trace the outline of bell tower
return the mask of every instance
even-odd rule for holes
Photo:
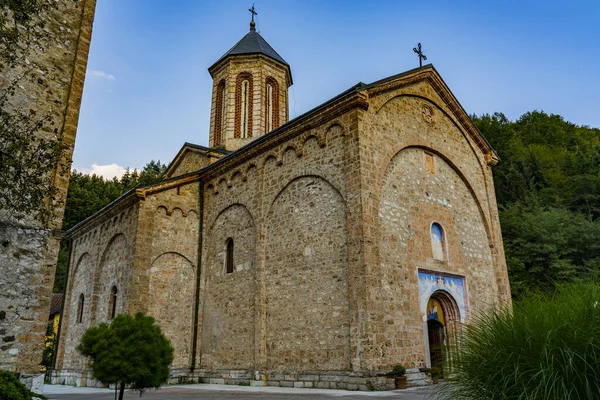
[[[287,122],[289,118],[288,88],[293,84],[290,66],[265,40],[256,30],[254,19],[255,11],[252,7],[252,19],[249,32],[208,69],[213,81],[209,146],[233,151],[277,128]]]

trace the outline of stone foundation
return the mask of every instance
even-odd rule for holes
[[[340,371],[271,371],[265,372],[249,370],[199,370],[192,373],[188,371],[179,371],[173,370],[167,384],[171,385],[192,384],[198,383],[228,385],[237,385],[257,387],[267,386],[280,387],[330,389],[358,391],[382,391],[395,389],[394,378],[387,375],[383,372],[379,373]],[[50,383],[57,384],[97,387],[106,387],[101,383],[94,380],[89,372],[84,380],[79,372],[63,370],[54,372]],[[426,375],[416,368],[407,370],[407,382],[409,387],[430,385],[433,381]],[[87,385],[83,382],[87,380]]]

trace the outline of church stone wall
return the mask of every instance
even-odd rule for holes
[[[138,233],[135,252],[135,257],[132,269],[133,283],[131,290],[131,305],[129,312],[143,311],[154,317],[165,335],[171,342],[175,350],[172,368],[178,370],[189,370],[191,363],[193,326],[194,320],[197,262],[198,234],[198,183],[194,182],[177,186],[148,195],[140,203],[140,212],[138,220]]]
[[[351,367],[352,301],[348,281],[348,222],[350,218],[346,202],[350,178],[347,172],[357,165],[351,156],[356,134],[356,113],[350,112],[333,121],[324,121],[245,163],[232,168],[208,181],[206,185],[204,258],[203,262],[201,364],[204,374],[214,383],[241,378],[216,373],[215,341],[211,336],[224,338],[239,337],[238,342],[232,341],[228,356],[244,355],[244,363],[221,365],[235,369],[263,371],[268,384],[287,386],[305,384],[291,380],[306,382],[306,387],[315,387],[324,371],[348,371]],[[246,238],[242,245],[241,265],[231,274],[223,274],[225,242],[228,237],[233,237],[236,243],[235,254],[240,236]],[[237,297],[247,303],[242,308],[255,316],[244,321],[243,328],[227,323],[243,316],[235,308],[238,303]],[[325,377],[320,387],[346,387],[349,377]],[[246,327],[253,331],[253,339],[247,339],[246,332],[235,331]],[[246,264],[246,254],[250,255],[253,247],[256,252],[252,263]],[[254,346],[254,356],[246,358],[247,346]],[[208,315],[218,309],[220,319]],[[298,370],[310,374],[301,379]],[[253,246],[252,232],[256,232],[256,242]],[[230,280],[230,290],[223,283]],[[250,228],[250,216],[254,226]]]
[[[133,251],[136,238],[138,209],[135,204],[122,209],[115,208],[73,235],[68,284],[65,296],[65,305],[61,330],[61,338],[57,352],[57,362],[56,369],[61,372],[53,377],[54,382],[81,385],[90,384],[90,374],[84,358],[75,349],[87,328],[109,321],[110,294],[112,286],[117,286],[116,314],[128,312],[132,285],[131,267],[133,262]],[[81,293],[85,296],[83,317],[81,324],[77,320],[78,299]]]
[[[424,367],[427,360],[425,322],[419,310],[419,293],[418,270],[426,270],[463,276],[467,287],[467,317],[494,306],[504,305],[511,301],[493,192],[491,169],[481,151],[454,120],[444,103],[428,84],[419,83],[372,98],[369,110],[363,117],[361,131],[361,150],[363,193],[366,214],[365,243],[372,243],[365,250],[368,319],[369,329],[364,363],[367,369],[388,369],[399,363],[411,368]],[[446,233],[447,261],[435,261],[432,254],[430,230],[432,222],[440,223]]]
[[[257,286],[256,279],[256,260],[257,238],[256,227],[253,219],[247,208],[240,204],[233,204],[221,212],[208,231],[207,244],[205,301],[203,308],[203,326],[201,338],[202,368],[211,369],[247,369],[254,366],[255,346],[256,306]],[[234,240],[233,273],[226,273],[226,240]]]

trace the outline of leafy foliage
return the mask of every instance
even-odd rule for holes
[[[32,392],[18,380],[14,373],[8,371],[0,370],[0,400],[30,400],[34,397],[42,399],[47,399],[46,397]]]
[[[474,122],[500,155],[502,161],[494,168],[494,177],[510,280],[514,297],[519,298],[532,288],[542,287],[551,290],[554,282],[568,282],[587,279],[600,273],[600,227],[598,223],[600,216],[600,130],[576,125],[565,121],[561,116],[535,111],[524,114],[517,121],[511,122],[501,113],[473,117]]]
[[[82,354],[91,358],[91,368],[94,378],[104,383],[117,383],[120,388],[120,400],[122,399],[125,386],[129,384],[132,389],[143,391],[148,388],[157,388],[167,381],[169,374],[169,367],[173,359],[173,348],[168,340],[164,336],[152,317],[139,313],[134,316],[122,314],[113,319],[110,325],[103,323],[95,327],[90,328],[85,332],[77,349]]]
[[[450,398],[458,400],[560,400],[588,400],[597,399],[600,392],[600,371],[597,367],[600,363],[600,287],[595,283],[559,285],[555,292],[543,294],[529,294],[522,300],[515,303],[513,312],[505,311],[485,315],[476,320],[467,328],[458,359],[454,364],[454,383],[441,389]]]

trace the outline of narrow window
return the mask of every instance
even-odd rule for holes
[[[267,100],[266,101],[267,105],[266,110],[267,116],[266,114],[267,122],[267,132],[270,132],[273,128],[273,88],[271,84],[267,84],[266,89]]]
[[[228,238],[226,242],[226,273],[232,273],[234,270],[234,245],[233,240],[232,238]]]
[[[223,80],[217,85],[217,93],[215,113],[214,130],[214,146],[217,146],[223,143],[223,134],[225,131],[224,123],[225,119],[225,81]]]
[[[111,289],[109,305],[109,312],[108,319],[112,319],[115,317],[116,313],[117,295],[118,291],[116,286],[113,286]]]
[[[226,100],[225,102],[226,96],[226,92],[225,94],[226,88],[225,83],[223,80],[221,83],[221,116],[219,123],[220,121],[221,129],[220,128],[221,136],[221,142],[223,139],[223,134],[226,130]]]
[[[84,294],[80,294],[78,303],[77,316],[77,323],[82,323],[83,316],[84,302]]]
[[[242,111],[241,120],[241,138],[247,138],[248,136],[249,102],[249,81],[245,79],[242,83],[242,94],[241,113]]]
[[[433,258],[440,261],[446,261],[445,240],[444,233],[443,229],[440,224],[436,223],[431,224],[431,238]]]

